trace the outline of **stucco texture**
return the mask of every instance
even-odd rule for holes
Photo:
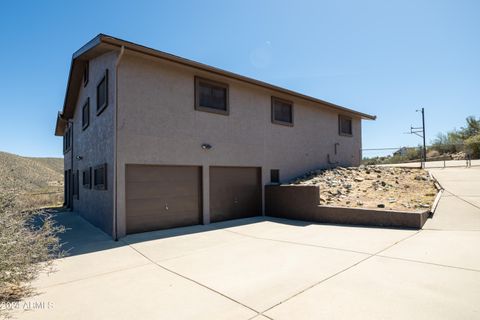
[[[79,199],[73,198],[73,210],[107,233],[112,234],[113,228],[113,192],[114,172],[113,168],[114,142],[114,128],[113,121],[115,105],[115,96],[114,92],[115,76],[114,64],[118,52],[110,52],[89,61],[89,80],[86,86],[81,85],[73,119],[73,139],[72,150],[65,154],[65,170],[72,168],[73,172],[79,171]],[[104,75],[108,68],[108,105],[102,113],[97,116],[96,95],[97,85]],[[93,167],[107,163],[107,190],[96,190],[93,186]],[[86,130],[82,129],[82,109],[88,97],[90,100],[90,123]],[[92,189],[84,188],[82,184],[82,171],[92,166]],[[80,161],[77,157],[81,157]]]
[[[338,113],[326,107],[263,88],[163,60],[126,51],[121,60],[118,71],[118,138],[117,149],[118,191],[117,196],[119,236],[125,233],[125,164],[203,165],[204,211],[208,221],[208,166],[245,166],[262,168],[262,186],[270,182],[270,169],[280,169],[280,178],[284,181],[312,169],[330,166],[328,160],[344,166],[358,165],[360,161],[361,135],[361,119],[353,118],[353,137],[347,137],[338,135]],[[229,84],[229,116],[194,110],[194,76],[201,77]],[[271,96],[292,100],[294,104],[294,126],[285,126],[271,123]],[[204,143],[210,144],[213,149],[205,150],[200,147]]]

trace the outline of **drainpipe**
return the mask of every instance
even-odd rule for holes
[[[69,199],[70,211],[74,211],[73,204],[73,190],[74,186],[73,177],[74,168],[73,170],[74,160],[73,162],[74,156],[74,122],[71,118],[68,121],[68,130],[70,130],[70,148],[71,168],[71,172],[69,178],[69,190],[68,195],[67,195]]]
[[[114,176],[113,174],[114,180],[113,189],[114,197],[114,201],[113,205],[114,211],[114,240],[118,242],[118,224],[117,201],[117,146],[118,114],[118,68],[120,61],[123,56],[125,50],[125,46],[121,46],[120,52],[115,63],[115,99],[114,122]]]

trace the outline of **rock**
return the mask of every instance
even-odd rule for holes
[[[395,203],[396,201],[396,199],[394,198],[388,198],[389,203]]]
[[[355,177],[354,180],[356,182],[361,182],[365,180],[364,178],[360,177]]]
[[[358,200],[356,204],[359,206],[363,206],[363,202],[359,201]]]
[[[385,208],[385,205],[383,204],[378,204],[377,207],[380,208]]]
[[[428,179],[428,177],[419,175],[418,175],[413,179],[420,181],[420,180],[427,181]]]
[[[386,182],[385,181],[381,181],[381,184],[384,188],[386,186]]]

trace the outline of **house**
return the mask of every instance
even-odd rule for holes
[[[395,156],[405,156],[407,153],[408,149],[406,147],[402,147],[400,148],[392,154]]]
[[[264,184],[282,182],[315,168],[337,165],[358,166],[361,158],[361,120],[375,117],[279,87],[109,36],[100,34],[73,54],[63,109],[58,115],[55,134],[64,138],[65,180],[65,205],[117,239],[131,233],[213,222],[258,215],[264,212]]]

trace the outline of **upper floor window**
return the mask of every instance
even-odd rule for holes
[[[349,117],[341,115],[339,115],[339,134],[345,136],[352,136],[353,133],[352,128],[352,119]]]
[[[107,107],[108,103],[108,70],[107,68],[104,75],[97,85],[97,89],[96,91],[97,95],[96,99],[97,105],[97,115],[98,115]]]
[[[82,129],[84,130],[89,126],[90,116],[90,102],[88,97],[87,100],[84,105],[82,109]]]
[[[83,75],[83,83],[84,87],[88,84],[89,78],[89,63],[90,62],[86,61],[84,66]]]
[[[293,102],[286,100],[274,97],[272,97],[272,106],[271,110],[272,114],[272,123],[280,124],[289,126],[293,126]]]
[[[71,148],[72,138],[71,127],[67,126],[67,127],[64,133],[63,139],[64,153],[69,152]]]
[[[228,90],[229,88],[227,84],[195,77],[195,109],[198,110],[211,112],[221,114],[228,115],[229,111],[229,94]]]

